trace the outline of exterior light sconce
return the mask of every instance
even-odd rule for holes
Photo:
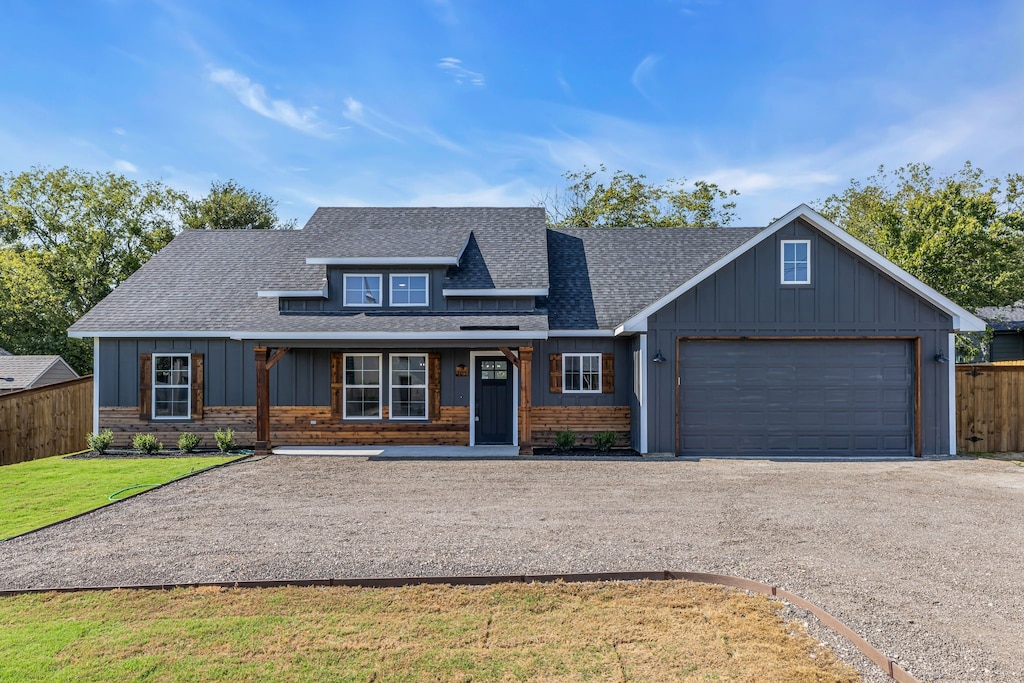
[[[667,359],[663,355],[659,349],[656,354],[651,360],[655,363],[665,363]]]
[[[948,363],[949,360],[942,351],[937,352],[934,357],[935,362],[940,363]]]

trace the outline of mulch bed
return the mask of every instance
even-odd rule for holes
[[[226,454],[216,449],[197,449],[191,453],[187,453],[176,450],[166,450],[151,454],[147,454],[131,449],[109,449],[102,454],[95,451],[89,451],[68,456],[64,459],[127,459],[150,458],[178,458],[238,456],[251,454],[251,451],[233,450]]]
[[[556,448],[546,448],[534,448],[534,455],[550,455],[576,457],[640,457],[640,455],[636,450],[630,449],[611,449],[606,451],[602,451],[595,448],[585,448],[579,447],[567,450],[560,450]]]

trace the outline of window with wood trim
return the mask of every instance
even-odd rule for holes
[[[390,359],[390,419],[401,420],[428,419],[427,393],[428,385],[427,354],[391,354]]]
[[[602,366],[600,353],[564,353],[563,358],[563,393],[598,393],[602,392],[601,375]]]
[[[343,418],[348,419],[381,419],[381,354],[344,354],[344,389]]]
[[[186,419],[191,417],[191,409],[190,354],[161,354],[153,353],[152,358],[153,379],[152,384],[152,419]]]

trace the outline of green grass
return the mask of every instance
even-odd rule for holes
[[[106,505],[109,495],[123,488],[139,484],[160,484],[180,475],[232,460],[237,457],[142,458],[134,459],[66,459],[57,456],[0,467],[0,540]],[[134,495],[148,489],[137,489],[121,495]]]
[[[786,624],[779,615],[782,605],[763,596],[682,581],[590,584],[506,584],[482,587],[417,586],[397,589],[319,588],[128,590],[0,597],[0,683],[27,681],[452,681],[765,681],[853,683],[860,677],[795,623]]]

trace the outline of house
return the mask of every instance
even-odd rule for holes
[[[0,394],[5,394],[24,389],[29,389],[78,378],[78,374],[58,355],[14,355],[0,348]]]
[[[1019,360],[1024,360],[1024,301],[1013,306],[995,307],[983,307],[978,310],[978,315],[988,323],[993,332],[992,338],[988,345],[987,354],[983,359],[992,362]]]
[[[227,426],[260,449],[271,445],[366,444],[517,445],[523,454],[552,443],[558,430],[572,429],[586,442],[598,431],[613,430],[642,453],[841,456],[948,454],[954,449],[953,332],[985,329],[982,321],[878,255],[803,204],[766,228],[549,230],[543,208],[320,208],[301,231],[185,231],[69,329],[72,337],[94,338],[96,428],[112,428],[121,444],[138,432],[152,432],[168,441],[180,430],[208,434]]]

